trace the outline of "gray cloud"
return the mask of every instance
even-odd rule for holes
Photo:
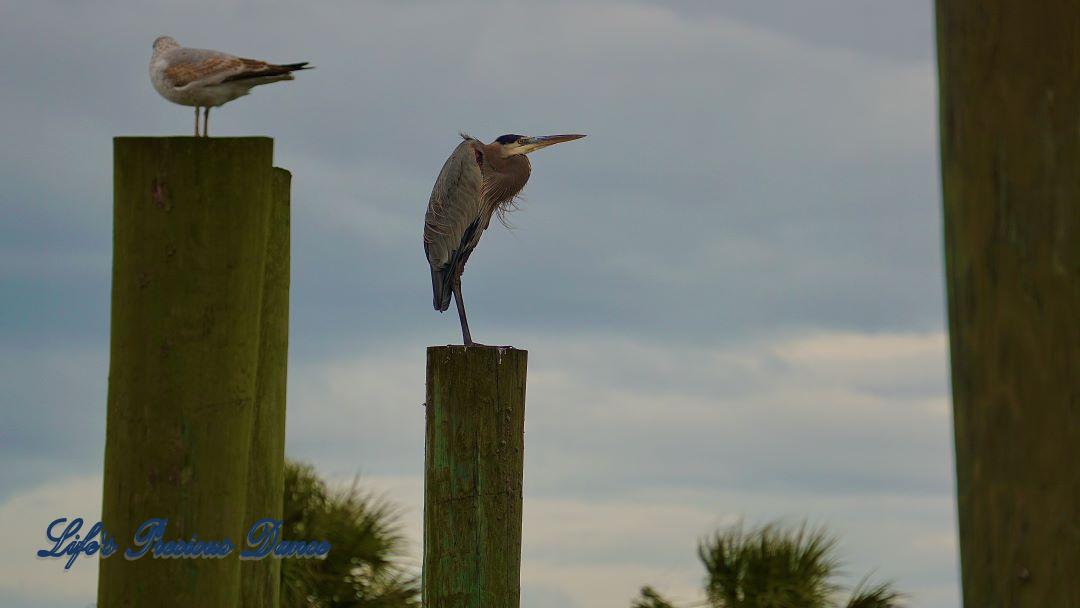
[[[278,161],[295,172],[297,280],[318,307],[298,307],[296,326],[314,340],[353,340],[325,325],[351,325],[364,335],[389,335],[423,317],[434,328],[449,325],[424,312],[427,284],[417,243],[417,221],[435,172],[462,127],[486,138],[504,132],[589,131],[591,138],[536,157],[537,170],[514,236],[491,231],[473,262],[465,285],[478,319],[508,327],[543,327],[554,318],[571,328],[614,326],[689,340],[706,333],[748,333],[779,324],[902,328],[940,325],[939,245],[933,144],[932,71],[927,61],[907,62],[825,46],[710,13],[702,17],[636,3],[520,4],[485,12],[479,3],[444,5],[390,4],[304,8],[286,4],[249,15],[241,3],[205,28],[199,5],[188,15],[166,7],[135,9],[119,2],[82,14],[48,3],[27,12],[27,22],[3,38],[12,53],[44,39],[65,39],[81,53],[43,52],[30,73],[15,76],[30,85],[3,94],[21,120],[4,127],[30,144],[3,177],[22,189],[5,196],[18,220],[9,233],[48,235],[45,241],[12,236],[8,248],[25,259],[44,248],[101,259],[108,254],[109,134],[186,131],[189,120],[182,109],[162,102],[145,82],[147,34],[128,23],[163,24],[182,40],[266,56],[312,58],[321,67],[298,82],[257,93],[217,112],[215,127],[221,134],[269,131],[278,136]],[[513,40],[522,22],[539,32],[525,43]],[[360,303],[373,310],[360,326],[353,312]],[[61,181],[47,175],[55,165],[70,167]],[[30,314],[34,326],[48,325],[41,314]],[[67,94],[71,82],[80,84],[80,96]]]
[[[583,576],[571,581],[557,563],[571,538],[544,527],[544,514],[622,514],[611,534],[632,540],[645,515],[630,506],[646,499],[659,527],[683,497],[693,513],[681,535],[734,513],[808,515],[832,520],[853,543],[856,559],[921,590],[922,606],[955,605],[949,443],[945,380],[930,5],[856,0],[749,2],[287,2],[139,3],[111,0],[93,6],[58,2],[21,3],[0,25],[0,52],[11,58],[0,93],[0,133],[14,153],[0,167],[0,290],[0,356],[5,387],[2,457],[28,463],[0,478],[0,502],[17,500],[35,482],[100,470],[106,369],[111,206],[111,141],[114,134],[188,134],[189,110],[161,101],[146,82],[150,42],[164,32],[184,42],[282,61],[309,60],[319,66],[291,83],[265,88],[212,114],[216,134],[272,134],[277,162],[295,173],[289,450],[336,476],[364,473],[417,481],[420,471],[423,346],[458,340],[454,316],[433,314],[419,235],[422,212],[435,174],[462,129],[486,139],[505,133],[586,132],[587,139],[539,153],[515,229],[488,232],[464,278],[475,334],[479,340],[531,348],[528,495],[540,505],[528,526],[554,538],[526,549],[531,605],[594,605]],[[595,585],[619,600],[630,580],[690,591],[697,581],[690,537],[660,548],[656,563],[618,543],[575,548]]]
[[[844,538],[855,577],[874,567],[916,595],[919,605],[944,606],[956,603],[951,458],[945,373],[946,340],[942,333],[861,334],[832,332],[787,337],[722,347],[665,346],[608,335],[529,335],[531,348],[526,431],[526,584],[560,584],[584,606],[614,606],[637,585],[655,581],[689,594],[701,572],[693,557],[693,542],[711,528],[743,514],[756,520],[781,517],[794,521],[804,517],[827,524]],[[377,348],[358,358],[293,368],[288,450],[343,480],[358,472],[395,477],[398,481],[380,484],[411,508],[411,526],[418,543],[423,440],[422,352],[419,343]]]

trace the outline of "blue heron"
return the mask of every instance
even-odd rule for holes
[[[455,300],[465,346],[473,345],[461,292],[461,277],[468,259],[494,215],[507,212],[530,177],[531,165],[526,155],[547,146],[585,137],[577,134],[528,137],[514,134],[502,135],[488,145],[463,133],[463,139],[445,163],[434,186],[426,212],[423,238],[425,251],[431,270],[434,308],[442,313],[449,308],[452,295]]]

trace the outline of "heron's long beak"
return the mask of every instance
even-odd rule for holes
[[[565,134],[561,135],[555,135],[532,137],[525,138],[524,142],[516,145],[513,150],[513,154],[527,154],[548,146],[578,139],[585,137],[585,135],[577,134]]]

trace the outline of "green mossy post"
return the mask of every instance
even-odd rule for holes
[[[273,184],[262,300],[260,353],[248,477],[246,526],[266,517],[282,518],[284,491],[284,450],[289,312],[290,256],[290,195],[291,173],[276,167],[273,172]],[[280,606],[280,559],[243,560],[241,567],[242,606],[253,608]]]
[[[423,595],[425,608],[518,608],[520,599],[520,568],[525,399],[527,352],[509,347],[469,346],[444,346],[427,348]]]
[[[942,175],[962,580],[966,608],[1080,606],[1080,331],[1080,52],[1076,0],[937,0]]]
[[[118,540],[119,552],[101,563],[97,605],[101,608],[124,606],[224,606],[273,605],[277,590],[259,591],[242,583],[239,549],[252,517],[280,517],[282,472],[285,354],[287,348],[288,228],[281,226],[282,208],[288,207],[288,173],[273,169],[271,138],[166,138],[117,138],[114,142],[114,239],[110,368],[102,519],[108,532]],[[130,546],[137,526],[149,518],[167,518],[166,539],[231,540],[238,548],[226,559],[125,559],[122,552]],[[270,559],[252,568],[275,568]],[[252,578],[269,580],[266,571]]]

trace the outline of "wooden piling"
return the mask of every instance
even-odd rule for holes
[[[272,141],[268,138],[117,138],[114,142],[114,238],[110,365],[102,521],[121,549],[101,562],[97,606],[237,606],[242,598],[240,551],[251,517],[280,517],[282,472],[284,363],[287,343],[287,272],[287,226],[280,226],[283,200],[287,210],[288,180],[272,167]],[[237,548],[225,559],[124,559],[137,527],[149,518],[167,518],[166,540],[230,540]]]
[[[966,608],[1080,606],[1080,299],[1080,86],[1076,77],[1080,62],[1080,41],[1075,0],[1041,0],[1029,3],[1006,0],[937,0],[941,154],[961,561],[964,602]]]
[[[525,399],[527,352],[509,347],[463,346],[429,347],[427,354],[423,594],[425,608],[518,608],[520,599],[520,568]]]
[[[247,481],[248,486],[246,515],[244,521],[246,526],[266,517],[282,518],[284,487],[284,448],[286,403],[290,269],[290,195],[291,173],[276,167],[273,172],[273,183],[264,276],[261,318],[260,354],[256,382],[256,396]],[[259,560],[243,560],[241,567],[241,606],[252,608],[277,607],[280,602],[281,563],[279,559],[267,558]]]

